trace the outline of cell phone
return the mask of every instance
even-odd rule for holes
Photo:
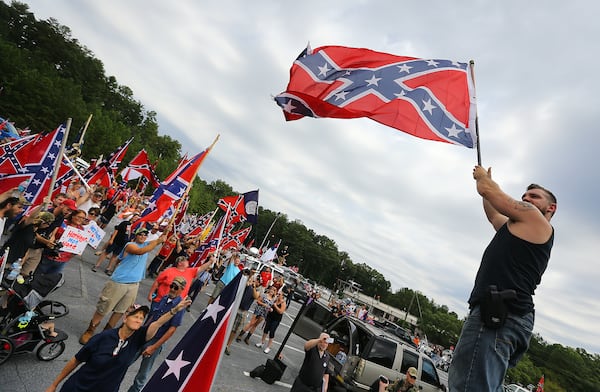
[[[388,378],[382,375],[381,374],[379,378],[380,382],[381,382],[385,384],[389,384],[389,382]]]
[[[326,338],[326,343],[329,343],[330,344],[334,342],[334,339],[330,337],[328,338]]]

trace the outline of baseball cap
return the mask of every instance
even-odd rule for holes
[[[141,234],[144,233],[148,233],[148,229],[144,227],[141,227],[135,230],[135,235]]]
[[[137,305],[133,305],[133,309],[126,314],[126,317],[128,317],[136,314],[140,312],[142,312],[144,315],[145,317],[149,312],[150,310],[148,306],[142,305],[144,306],[140,306],[136,304]]]
[[[62,205],[74,211],[78,209],[76,204],[74,200],[70,199],[65,199],[64,201],[63,199]]]
[[[417,377],[417,369],[413,367],[410,367],[408,370],[408,374],[415,378]]]
[[[186,286],[187,282],[185,278],[181,276],[178,276],[173,279],[172,283],[174,283],[178,285],[182,288],[183,288]]]
[[[36,218],[37,219],[38,219],[42,222],[50,224],[50,223],[54,222],[55,218],[55,217],[52,213],[44,211],[45,212],[40,212]]]

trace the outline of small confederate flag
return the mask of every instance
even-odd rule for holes
[[[225,250],[231,248],[239,248],[243,243],[246,239],[251,230],[252,226],[239,230],[234,233],[226,233],[223,238],[222,241],[221,249]]]
[[[179,167],[164,181],[160,185],[154,192],[150,200],[148,207],[142,212],[141,217],[135,224],[136,226],[144,222],[152,222],[157,221],[173,206],[175,202],[181,199],[187,191],[189,185],[193,180],[196,175],[199,168],[210,151],[210,147],[199,153]]]
[[[225,287],[213,304],[209,305],[156,371],[143,389],[143,392],[177,391],[186,392],[206,392],[210,391],[226,343],[232,327],[232,320],[235,316],[245,285],[246,278],[239,272],[236,277]]]
[[[131,138],[113,152],[111,153],[109,157],[101,162],[96,162],[96,164],[90,167],[84,176],[85,179],[88,184],[95,184],[107,187],[111,186],[117,170],[127,150],[130,143],[132,142],[133,138]]]
[[[149,161],[147,153],[143,148],[130,162],[126,168],[121,171],[121,175],[123,180],[127,181],[134,180],[142,176],[152,181],[152,186],[156,188],[159,186],[159,182],[152,165]]]
[[[475,147],[475,95],[468,64],[447,60],[429,60],[399,56],[363,49],[335,46],[325,46],[313,50],[306,48],[294,63],[290,71],[290,80],[286,91],[275,97],[276,103],[282,107],[287,121],[296,120],[305,116],[314,117],[355,118],[365,117],[421,138],[463,145],[470,148]]]

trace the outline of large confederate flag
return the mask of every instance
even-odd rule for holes
[[[429,60],[395,55],[364,49],[335,46],[325,46],[312,50],[308,47],[295,61],[290,71],[290,80],[286,90],[274,98],[282,108],[287,121],[296,120],[306,116],[315,117],[352,118],[366,117],[399,130],[421,138],[461,145],[471,148],[475,147],[475,94],[468,63],[446,60]]]

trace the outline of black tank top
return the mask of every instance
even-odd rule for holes
[[[508,304],[510,312],[520,315],[524,315],[534,310],[534,306],[532,297],[537,286],[541,281],[541,277],[547,266],[554,238],[554,228],[548,241],[543,244],[535,244],[516,237],[509,230],[506,222],[498,231],[484,252],[479,270],[475,280],[475,285],[470,297],[469,302],[471,308],[478,304],[485,294],[490,285],[496,285],[498,290],[512,289],[516,290],[517,298]]]

